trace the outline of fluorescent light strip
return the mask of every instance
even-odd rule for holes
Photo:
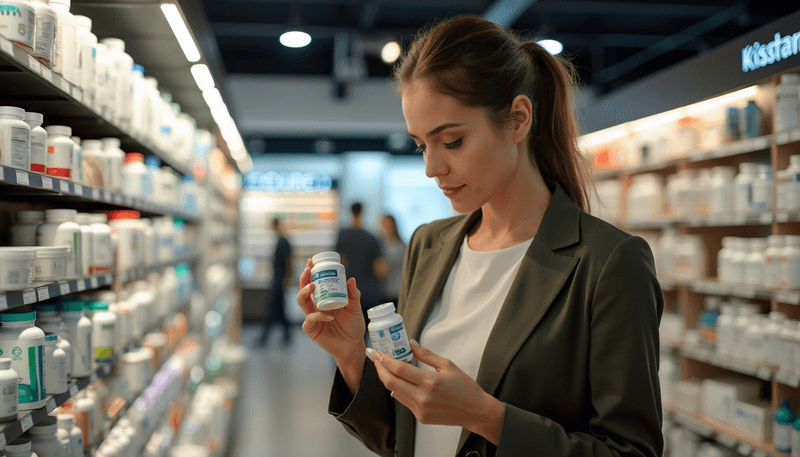
[[[207,65],[203,64],[196,64],[191,67],[191,72],[194,79],[198,87],[202,91],[204,91],[212,89],[216,86],[212,75]]]
[[[193,63],[199,61],[201,57],[200,53],[176,4],[168,3],[162,3],[161,8],[172,30],[188,61]]]

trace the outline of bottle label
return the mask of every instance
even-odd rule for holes
[[[2,340],[0,343],[0,356],[11,358],[11,366],[17,373],[19,377],[18,394],[18,402],[20,406],[26,405],[38,402],[45,399],[44,370],[44,345],[26,347],[18,345],[17,340]]]
[[[789,452],[791,448],[791,436],[792,426],[789,424],[777,424],[777,422],[774,426],[773,437],[773,442],[774,446],[778,451],[785,452]]]
[[[56,17],[40,11],[36,13],[36,33],[34,43],[34,56],[42,59],[49,63],[53,58],[53,50],[55,37]]]
[[[9,417],[18,413],[18,394],[19,390],[18,385],[18,381],[12,379],[10,382],[6,382],[1,386],[2,402],[0,405],[0,417]]]
[[[332,298],[348,298],[346,287],[346,281],[341,280],[344,279],[339,276],[339,271],[334,268],[329,270],[322,270],[312,275],[311,281],[315,284],[314,293],[314,299],[316,303]]]
[[[374,331],[370,331],[370,337],[375,349],[385,354],[390,355],[396,359],[401,360],[411,360],[412,353],[406,332],[402,322],[387,329]]]

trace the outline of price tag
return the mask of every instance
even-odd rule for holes
[[[59,181],[60,185],[60,191],[64,193],[69,193],[69,184],[68,182],[64,180],[61,180]]]
[[[27,305],[33,303],[37,301],[36,296],[36,291],[33,289],[23,290],[23,303]]]
[[[68,282],[60,282],[59,284],[61,296],[70,294],[70,289],[69,284]]]
[[[7,299],[5,294],[0,294],[0,310],[4,310],[8,308]]]
[[[0,37],[0,49],[7,54],[14,56],[13,55],[13,46],[11,42],[4,38]]]
[[[41,64],[36,58],[31,55],[28,55],[28,65],[31,70],[38,74],[41,74]]]
[[[43,286],[36,289],[39,299],[39,301],[49,300],[50,296],[49,295],[49,291],[47,286]]]
[[[100,200],[100,196],[101,194],[99,189],[95,188],[93,188],[92,191],[92,198],[95,200]]]
[[[62,77],[60,83],[61,90],[68,94],[70,93],[70,85],[67,80]]]
[[[83,98],[83,94],[82,90],[78,87],[74,86],[72,90],[72,97],[82,102]]]
[[[46,411],[49,413],[56,409],[57,405],[54,397],[51,397],[47,400],[46,405]]]
[[[32,418],[30,413],[29,413],[24,416],[23,416],[21,420],[21,424],[23,432],[25,432],[30,429],[33,425],[33,423]]]
[[[96,277],[91,277],[90,280],[90,287],[93,289],[95,289],[99,287],[98,280],[98,278]]]
[[[47,81],[52,83],[52,71],[44,65],[41,65],[41,74],[43,78]]]
[[[113,199],[116,204],[122,204],[123,200],[122,196],[119,194],[114,194]]]
[[[76,384],[72,384],[69,389],[69,392],[71,396],[76,396],[79,391],[79,389],[77,385]]]
[[[103,191],[103,200],[107,202],[111,202],[111,195],[109,191]]]
[[[29,186],[30,185],[28,173],[22,170],[15,170],[16,174],[16,178],[17,184]]]
[[[51,177],[47,176],[42,176],[42,182],[43,188],[50,190],[54,190],[53,184],[53,180]]]
[[[83,279],[76,281],[77,289],[78,292],[82,292],[86,290],[86,284],[85,280],[81,280]]]
[[[74,184],[74,193],[77,195],[83,196],[83,188],[81,184]]]

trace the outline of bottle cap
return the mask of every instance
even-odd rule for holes
[[[35,222],[44,220],[44,211],[34,210],[18,210],[15,212],[17,221],[24,221]]]
[[[0,115],[4,115],[17,117],[20,119],[24,118],[25,111],[21,108],[9,106],[0,106]]]
[[[74,15],[76,24],[77,27],[81,27],[89,29],[89,31],[91,31],[92,25],[92,19],[86,16],[80,15]]]
[[[74,414],[58,414],[56,417],[59,426],[71,432],[72,427],[74,424]]]
[[[393,302],[387,302],[369,309],[367,312],[369,318],[372,319],[378,318],[387,315],[391,314],[395,312],[395,306]]]
[[[71,140],[75,143],[76,146],[80,147],[81,145],[81,138],[76,136],[71,136]]]
[[[0,322],[21,322],[36,321],[36,311],[13,310],[0,313]]]
[[[28,433],[35,434],[55,434],[57,431],[57,418],[54,416],[48,415],[39,420],[29,431]]]
[[[31,450],[31,443],[30,439],[26,437],[21,436],[16,438],[9,443],[6,444],[5,450],[9,452],[20,453]]]
[[[77,215],[77,210],[69,209],[49,209],[45,211],[45,216],[46,220],[59,221],[74,221]]]
[[[0,370],[6,370],[11,368],[11,364],[12,360],[9,358],[0,358]]]
[[[101,40],[101,43],[107,46],[111,50],[121,52],[125,52],[125,43],[123,40],[116,38],[106,38]]]
[[[128,210],[119,210],[115,211],[111,211],[108,215],[108,221],[115,220],[136,220],[140,219],[140,214],[138,211]]]
[[[68,7],[71,7],[71,0],[50,0],[50,4],[55,4],[64,5]]]
[[[57,310],[56,304],[52,303],[49,303],[45,304],[39,304],[35,305],[35,309],[37,313],[46,312],[56,312]]]
[[[89,219],[91,224],[106,224],[108,220],[108,216],[106,214],[100,213],[98,214],[90,214],[90,219]]]
[[[104,149],[116,148],[120,148],[121,144],[121,140],[117,138],[103,138],[101,140],[104,147]]]
[[[141,64],[134,64],[133,67],[133,71],[142,75],[143,77],[144,75],[145,70],[144,68]]]
[[[160,158],[156,156],[147,156],[145,159],[145,164],[150,168],[160,168],[161,166]]]
[[[43,121],[43,115],[39,113],[33,112],[28,112],[26,111],[24,115],[24,120],[28,122],[36,123],[40,125]]]
[[[56,126],[49,126],[45,127],[46,132],[50,135],[61,135],[69,137],[73,136],[72,135],[72,128],[67,126],[54,125]]]
[[[93,311],[107,311],[109,306],[107,302],[99,301],[95,301],[90,303],[87,307],[87,309],[89,309]]]
[[[323,260],[333,260],[337,262],[341,260],[340,254],[336,252],[332,251],[322,252],[317,254],[312,257],[312,262],[316,264],[317,263]]]
[[[70,298],[72,299],[68,299],[60,300],[57,305],[60,312],[83,312],[85,305],[85,300]]]
[[[93,140],[83,140],[82,144],[83,152],[86,152],[87,149],[95,149],[102,150],[103,148],[103,144],[101,140],[91,139]]]
[[[129,153],[127,154],[126,155],[125,162],[128,163],[135,162],[139,162],[143,163],[144,162],[144,158],[143,154],[139,153]]]

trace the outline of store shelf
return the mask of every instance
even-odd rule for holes
[[[793,385],[795,376],[791,376],[774,368],[720,355],[707,349],[685,345],[681,345],[679,350],[681,355],[688,358],[715,366],[758,378],[765,381],[769,381],[781,379],[786,380],[785,384],[795,387],[800,386],[800,374],[797,375],[797,385]]]
[[[186,264],[195,262],[199,259],[199,255],[191,252],[190,254],[182,255],[171,261],[161,263],[153,265],[136,267],[119,273],[123,284],[133,280],[141,278],[154,272],[157,272],[166,268],[182,264]]]
[[[786,457],[790,454],[777,451],[770,442],[759,442],[743,435],[733,427],[703,416],[694,414],[684,411],[667,401],[662,401],[663,408],[667,416],[671,417],[672,421],[705,438],[716,442],[735,451],[744,456],[755,457]]]
[[[169,215],[191,221],[198,221],[198,216],[170,206],[158,204],[141,198],[124,195],[105,190],[87,186],[65,179],[0,165],[0,186],[3,190],[3,199],[28,199],[35,198],[40,201],[50,199],[55,203],[71,202],[87,204],[91,202],[93,210],[102,209],[108,210],[118,208],[133,209],[141,212],[144,216],[153,215]]]
[[[800,141],[800,129],[795,129],[790,131],[780,132],[775,134],[775,143],[778,145],[783,145],[793,143]]]
[[[177,161],[122,123],[107,112],[88,105],[89,100],[84,95],[80,88],[70,83],[37,60],[24,49],[13,44],[5,38],[0,37],[0,71],[4,83],[4,104],[23,108],[27,111],[42,113],[45,117],[45,125],[66,125],[72,127],[74,134],[82,138],[92,138],[113,137],[120,138],[124,151],[149,152],[161,158],[163,162],[183,174],[193,176],[192,167]]]
[[[800,221],[800,212],[774,214],[770,212],[737,213],[705,216],[695,216],[684,218],[676,218],[667,216],[637,220],[622,220],[610,223],[629,230],[661,230],[672,227],[723,227],[746,226],[763,226],[770,225],[774,221],[783,222]]]

